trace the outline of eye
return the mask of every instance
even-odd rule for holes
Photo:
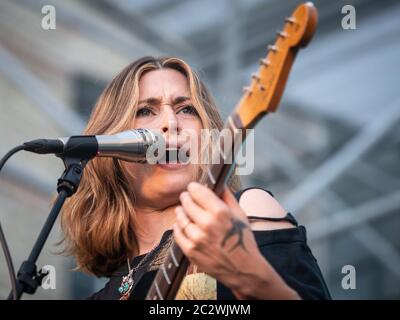
[[[152,114],[152,110],[150,108],[146,107],[143,107],[138,109],[136,115],[137,117],[141,117],[150,116]]]
[[[185,106],[178,111],[181,112],[185,114],[193,115],[198,116],[198,113],[195,107],[191,105],[187,105]]]

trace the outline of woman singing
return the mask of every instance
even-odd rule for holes
[[[144,299],[156,272],[166,255],[168,248],[174,238],[191,263],[175,299],[329,299],[330,296],[316,261],[307,245],[305,229],[288,213],[281,206],[268,191],[261,188],[240,189],[239,176],[232,176],[220,198],[210,189],[202,184],[205,180],[205,165],[192,163],[141,164],[108,158],[96,158],[87,164],[78,192],[66,202],[61,221],[67,253],[75,256],[80,270],[101,277],[108,277],[109,281],[103,289],[92,295],[90,299]],[[190,139],[200,139],[201,129],[222,129],[223,123],[213,100],[203,83],[192,69],[182,60],[172,57],[157,58],[145,57],[132,63],[114,78],[101,95],[92,112],[85,134],[112,134],[135,128],[146,128],[163,134],[168,149],[180,149],[185,130],[193,132]],[[133,279],[134,287],[126,285],[128,279]]]

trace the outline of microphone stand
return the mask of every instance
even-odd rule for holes
[[[37,271],[36,262],[40,254],[53,226],[66,199],[74,194],[77,190],[80,183],[84,168],[88,160],[90,160],[93,156],[88,154],[85,159],[58,154],[57,156],[64,160],[65,170],[58,180],[57,187],[58,196],[33,247],[28,259],[22,263],[17,275],[17,285],[16,283],[17,293],[16,297],[18,301],[24,292],[30,294],[35,294],[37,287],[41,285],[43,279],[48,273],[41,270]],[[8,300],[13,300],[13,292],[9,293]]]

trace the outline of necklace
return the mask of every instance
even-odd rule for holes
[[[160,242],[157,246],[156,246],[149,252],[146,254],[135,268],[131,268],[130,264],[129,257],[127,257],[128,273],[127,275],[122,277],[122,279],[119,289],[118,287],[118,292],[119,292],[121,296],[120,296],[119,300],[128,300],[134,285],[134,279],[133,275],[144,263],[160,245],[161,241]]]

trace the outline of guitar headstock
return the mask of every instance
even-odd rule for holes
[[[268,112],[272,112],[276,111],[286,83],[288,75],[298,49],[306,46],[311,40],[316,28],[318,15],[317,10],[311,2],[307,2],[298,6],[290,17],[285,18],[285,25],[282,30],[277,32],[277,38],[274,45],[268,45],[268,53],[266,57],[260,60],[260,67],[257,73],[252,75],[252,80],[249,87],[244,88],[244,94],[235,110],[236,116],[240,119],[235,119],[238,127],[245,128],[251,128],[264,115]]]

